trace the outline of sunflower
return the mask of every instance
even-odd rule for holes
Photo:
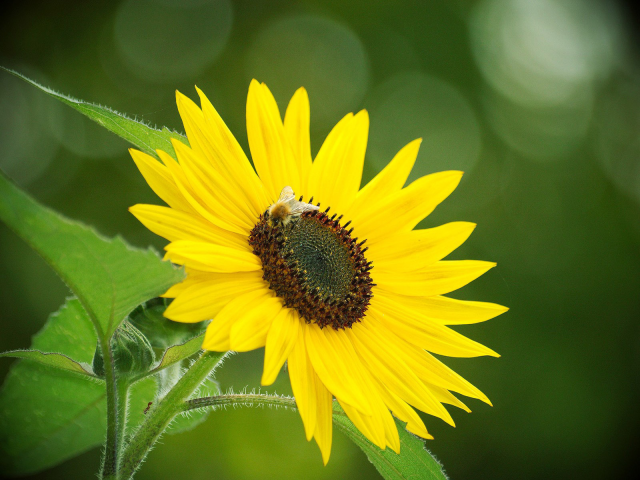
[[[496,352],[457,333],[447,326],[482,322],[508,310],[496,304],[457,300],[443,296],[474,280],[496,264],[482,261],[445,261],[441,260],[466,240],[476,225],[457,221],[434,228],[414,230],[415,226],[457,187],[463,172],[449,171],[425,176],[404,187],[419,150],[420,139],[407,144],[373,180],[360,189],[369,125],[367,111],[347,115],[332,129],[312,162],[309,127],[310,115],[308,96],[303,87],[296,91],[283,118],[267,85],[251,81],[247,103],[247,131],[253,165],[205,95],[197,88],[201,107],[177,91],[177,103],[190,146],[174,139],[173,145],[178,160],[158,149],[159,160],[132,148],[131,155],[148,184],[168,206],[136,205],[129,209],[147,228],[170,241],[166,248],[166,259],[185,267],[187,279],[169,289],[164,296],[173,299],[164,315],[177,322],[198,322],[211,319],[201,348],[214,351],[248,351],[265,346],[263,385],[272,385],[285,361],[308,441],[315,437],[325,465],[329,459],[332,440],[332,405],[334,397],[358,429],[375,445],[399,452],[400,440],[392,414],[405,423],[407,430],[421,437],[432,438],[414,407],[455,425],[444,403],[470,411],[451,391],[490,403],[483,393],[435,358],[432,354],[456,357],[497,356]]]

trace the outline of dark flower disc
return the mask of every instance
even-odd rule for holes
[[[367,261],[364,255],[367,248],[362,248],[365,241],[359,242],[350,236],[353,229],[346,230],[350,222],[343,227],[335,214],[329,219],[327,212],[309,211],[283,222],[272,219],[267,210],[259,219],[250,234],[249,241],[254,253],[261,259],[264,279],[282,300],[286,307],[293,308],[309,323],[315,322],[322,328],[329,325],[336,329],[344,329],[361,320],[364,316],[370,301],[373,284],[369,272],[372,268],[372,263]]]

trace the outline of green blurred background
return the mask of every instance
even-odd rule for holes
[[[492,301],[510,306],[511,311],[495,320],[458,330],[502,353],[502,358],[452,359],[445,361],[488,394],[495,407],[471,401],[472,414],[454,410],[455,429],[432,417],[425,420],[435,439],[427,444],[453,478],[621,478],[637,460],[640,423],[638,411],[640,368],[640,68],[633,12],[621,2],[576,0],[338,1],[127,0],[114,2],[32,1],[5,7],[0,21],[0,62],[60,91],[122,111],[154,124],[182,130],[174,99],[175,88],[194,98],[196,84],[203,89],[246,149],[245,106],[248,83],[254,77],[269,84],[283,112],[293,91],[303,84],[311,94],[312,147],[316,152],[329,129],[347,112],[367,108],[372,119],[364,181],[381,169],[402,146],[417,137],[425,138],[411,179],[442,169],[461,169],[467,172],[458,190],[421,226],[428,227],[455,220],[475,221],[479,226],[468,242],[450,257],[497,261],[499,267],[454,295],[459,298]],[[136,170],[123,141],[6,73],[0,73],[0,167],[40,201],[109,235],[121,234],[134,245],[162,247],[164,242],[144,229],[126,210],[135,203],[159,203]],[[178,478],[200,479],[377,478],[363,453],[336,431],[330,464],[323,468],[317,447],[305,441],[299,415],[280,410],[231,409],[215,413],[192,432],[162,438],[137,477],[141,479]],[[6,227],[0,224],[0,350],[23,348],[70,292],[45,263]],[[223,388],[258,387],[263,352],[233,356],[219,373]],[[93,478],[99,463],[98,448],[33,478]],[[286,373],[268,391],[291,393]],[[0,361],[0,379],[12,362]]]

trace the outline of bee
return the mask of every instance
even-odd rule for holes
[[[293,190],[290,186],[285,186],[281,192],[278,201],[271,205],[267,210],[270,226],[282,225],[283,226],[288,224],[293,218],[297,218],[303,213],[309,211],[315,211],[319,210],[319,207],[296,200]]]

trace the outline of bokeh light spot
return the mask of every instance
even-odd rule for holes
[[[114,39],[120,53],[132,72],[148,81],[170,83],[191,77],[198,74],[215,61],[227,43],[231,29],[233,16],[231,4],[228,0],[125,0],[120,6],[116,15],[114,26]]]
[[[44,101],[42,95],[30,86],[25,85],[18,79],[3,75],[0,79],[0,112],[11,112],[0,117],[0,169],[21,185],[29,184],[43,175],[58,149],[58,143],[47,133],[45,118],[58,106],[52,101],[48,102]]]
[[[486,80],[499,92],[515,102],[524,105],[557,105],[575,96],[577,90],[581,90],[595,79],[606,75],[616,57],[611,14],[604,8],[598,8],[590,2],[543,0],[485,0],[479,4],[471,18],[471,45],[477,62]]]
[[[618,79],[607,92],[603,94],[597,107],[596,137],[595,148],[596,154],[604,172],[615,185],[627,195],[640,203],[640,137],[638,133],[640,129],[640,76],[637,72],[624,78]]]
[[[367,103],[371,113],[371,130],[367,152],[370,165],[375,171],[380,171],[404,145],[417,138],[423,139],[419,155],[410,177],[411,181],[426,174],[444,170],[461,170],[467,172],[471,171],[479,158],[481,147],[481,139],[480,128],[475,113],[463,95],[451,85],[435,77],[420,73],[407,73],[395,76],[375,89]]]
[[[568,100],[560,107],[538,106],[525,109],[492,90],[486,88],[482,96],[482,102],[486,119],[494,131],[509,147],[533,160],[543,162],[556,160],[570,153],[580,145],[588,131],[592,116],[593,94],[591,88],[586,88]]]
[[[366,91],[369,81],[369,62],[363,45],[357,35],[347,27],[332,20],[317,16],[299,15],[276,19],[259,32],[247,56],[246,64],[248,75],[266,83],[280,102],[287,101],[296,89],[303,86],[308,90],[311,104],[312,123],[315,129],[320,126],[325,127],[334,123],[347,112],[357,108]]]

